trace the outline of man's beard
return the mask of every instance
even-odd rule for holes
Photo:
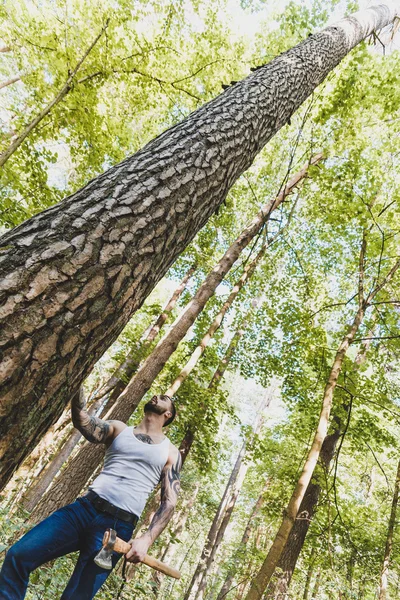
[[[164,415],[167,410],[159,405],[150,401],[144,405],[144,413],[149,412],[151,412],[158,415]]]

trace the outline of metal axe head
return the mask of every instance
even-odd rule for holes
[[[103,546],[99,553],[96,556],[94,560],[95,564],[101,568],[108,570],[112,570],[112,555],[117,535],[116,531],[113,529],[108,529],[105,534],[103,538]]]

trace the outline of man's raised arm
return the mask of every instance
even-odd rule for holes
[[[87,440],[97,444],[110,442],[115,436],[115,425],[119,422],[115,421],[105,421],[95,416],[88,413],[86,406],[86,402],[82,386],[78,392],[71,401],[71,408],[72,420],[74,427],[78,429]]]
[[[142,560],[147,551],[150,546],[166,527],[172,516],[176,505],[180,488],[180,473],[182,464],[181,453],[173,446],[173,451],[169,459],[162,472],[161,479],[161,503],[153,518],[147,531],[140,537],[131,542],[131,549],[126,555],[127,560],[131,562],[138,562]]]

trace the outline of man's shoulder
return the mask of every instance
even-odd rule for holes
[[[181,456],[180,453],[179,449],[169,440],[170,444],[169,445],[169,457],[168,462],[174,464],[176,463],[177,459]]]

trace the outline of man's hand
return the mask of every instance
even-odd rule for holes
[[[151,544],[151,540],[150,540],[145,536],[143,536],[130,541],[131,548],[125,556],[128,562],[137,563],[142,561],[146,554]]]

